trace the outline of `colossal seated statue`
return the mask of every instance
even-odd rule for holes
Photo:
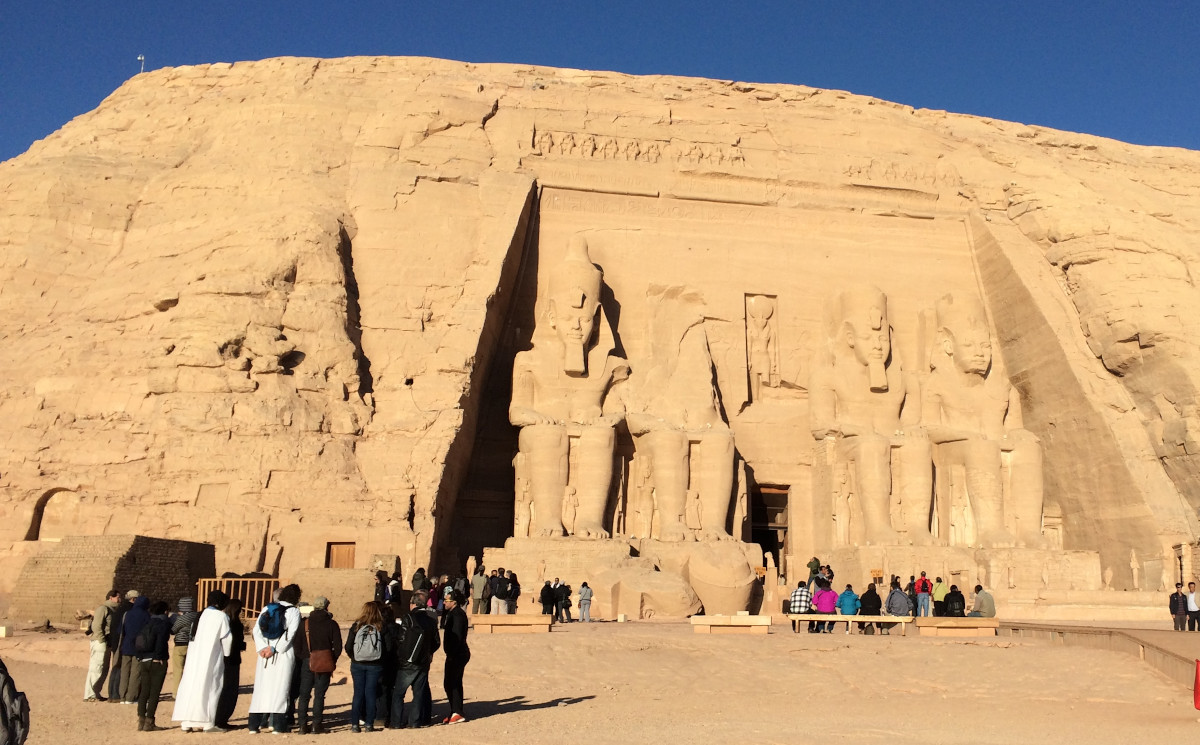
[[[515,355],[509,422],[521,428],[517,461],[517,526],[528,525],[527,536],[560,536],[565,533],[586,538],[606,538],[604,521],[613,469],[614,427],[624,416],[620,396],[610,395],[612,387],[628,376],[628,364],[614,353],[613,333],[599,305],[602,271],[591,262],[584,237],[574,236],[565,256],[550,274],[548,292],[535,326],[532,349]],[[569,495],[567,501],[574,516],[564,528],[564,496]]]
[[[934,446],[939,475],[963,472],[963,488],[977,534],[977,543],[985,547],[1041,546],[1042,468],[1040,443],[1034,435],[1022,429],[1019,397],[1003,372],[994,364],[989,327],[983,307],[975,298],[960,298],[949,294],[938,300],[932,314],[933,322],[926,324],[934,333],[927,378],[922,386],[924,428]],[[949,524],[943,531],[953,545],[971,543],[962,523],[966,518],[963,507],[955,510],[954,484],[939,476],[938,494],[939,512]],[[1011,533],[1006,524],[1006,512],[1016,534]]]
[[[733,498],[734,443],[731,430],[723,417],[698,294],[680,287],[650,288],[651,319],[649,364],[635,371],[627,390],[627,424],[635,439],[635,460],[639,465],[632,508],[634,519],[628,521],[631,537],[652,537],[667,541],[730,539],[726,524]],[[646,521],[645,485],[652,485],[653,518]]]
[[[857,498],[861,510],[865,540],[871,544],[930,543],[929,518],[932,472],[929,444],[918,432],[905,428],[918,422],[920,402],[916,384],[893,357],[886,296],[876,287],[863,287],[844,292],[832,301],[827,310],[827,349],[815,362],[810,382],[810,419],[813,436],[819,440],[832,439],[834,465],[846,464],[847,490]],[[895,529],[892,520],[893,494],[899,499],[905,536]],[[893,450],[897,450],[899,473],[893,474]],[[848,536],[844,525],[837,529]]]

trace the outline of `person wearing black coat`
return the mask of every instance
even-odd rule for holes
[[[124,616],[122,623],[122,636],[120,648],[122,661],[121,668],[121,699],[124,703],[133,704],[137,702],[139,696],[140,674],[135,646],[137,635],[150,620],[149,599],[143,596],[138,596],[133,601],[133,606]]]
[[[549,580],[546,580],[544,585],[539,594],[539,601],[542,606],[542,615],[554,615],[555,593]]]
[[[384,622],[380,632],[384,649],[388,651],[381,660],[382,669],[377,687],[376,712],[376,721],[382,721],[386,727],[391,717],[391,704],[398,663],[394,653],[398,645],[400,634],[396,622],[401,610],[398,598],[395,604],[386,603],[381,605],[381,612]]]
[[[228,617],[232,639],[230,652],[224,661],[223,683],[216,710],[214,725],[222,729],[230,729],[229,720],[236,708],[240,685],[240,672],[243,653],[247,648],[245,627],[241,619],[243,600],[236,598],[230,598],[224,610]]]
[[[952,585],[950,590],[945,599],[946,617],[965,617],[966,609],[966,601],[964,596],[956,585]]]
[[[309,666],[313,651],[329,650],[335,664],[342,651],[342,641],[339,626],[328,611],[329,600],[319,595],[313,602],[313,609],[307,618],[303,620],[295,644],[301,674],[298,705],[299,719],[299,733],[303,735],[310,733],[308,714],[310,697],[313,703],[312,734],[324,733],[324,717],[325,695],[331,680],[332,672],[313,672]]]
[[[572,619],[570,610],[572,589],[568,584],[562,583],[555,588],[555,621],[560,622],[570,623]]]
[[[147,631],[139,631],[144,640],[148,635],[149,644],[139,646],[135,637],[135,655],[139,669],[140,684],[137,702],[138,710],[138,731],[154,731],[159,729],[155,723],[156,712],[160,696],[167,672],[169,656],[168,643],[171,636],[169,623],[166,614],[169,607],[167,603],[159,601],[149,607],[149,618],[142,628]]]
[[[874,583],[870,583],[867,589],[860,597],[860,606],[859,615],[868,616],[880,616],[882,613],[882,600],[878,594]],[[879,625],[860,622],[858,625],[860,632],[867,634],[874,634]]]
[[[124,616],[133,606],[133,599],[138,596],[138,591],[131,590],[126,594],[124,599],[113,609],[108,638],[108,647],[111,653],[110,675],[109,680],[108,703],[121,703],[122,679],[122,655],[120,650]]]
[[[442,721],[445,725],[467,721],[463,714],[463,676],[470,659],[470,650],[467,643],[468,621],[465,611],[459,606],[463,598],[453,591],[445,599],[446,611],[442,618],[443,637],[442,645],[446,655],[444,673],[444,687],[452,713]]]

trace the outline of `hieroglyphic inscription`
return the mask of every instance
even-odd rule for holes
[[[870,159],[846,165],[842,174],[852,179],[868,183],[895,184],[893,183],[920,184],[934,186],[957,186],[961,184],[961,179],[952,167],[940,168],[933,164],[915,163],[906,163]]]
[[[532,154],[548,157],[569,157],[598,160],[620,160],[653,164],[663,162],[671,162],[688,165],[703,165],[721,167],[745,167],[745,158],[738,143],[692,142],[607,136],[584,133],[560,132],[545,130],[534,130],[529,141]]]

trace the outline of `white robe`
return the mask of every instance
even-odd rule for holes
[[[225,657],[230,654],[233,640],[228,616],[222,611],[210,606],[204,610],[199,618],[195,637],[188,646],[188,652],[179,686],[171,720],[181,721],[184,728],[205,728],[213,726],[224,679]]]
[[[286,713],[288,697],[295,661],[295,652],[292,643],[299,630],[301,618],[299,610],[287,603],[281,602],[285,610],[286,630],[282,637],[272,641],[264,638],[256,622],[252,631],[257,653],[268,647],[274,648],[274,654],[268,659],[257,656],[254,686],[249,712],[254,713]]]

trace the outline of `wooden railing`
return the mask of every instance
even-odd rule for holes
[[[208,593],[218,590],[233,598],[241,600],[243,604],[241,615],[243,620],[251,621],[257,618],[260,610],[272,600],[273,593],[280,585],[280,580],[273,578],[252,579],[230,578],[215,578],[211,579],[200,579],[197,583],[197,609],[206,608]]]

